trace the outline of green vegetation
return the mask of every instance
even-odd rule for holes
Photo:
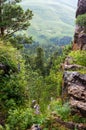
[[[29,64],[29,60],[28,57],[24,56],[23,53],[18,50],[12,46],[9,42],[2,42],[1,40],[0,45],[0,64],[4,65],[6,67],[5,71],[2,67],[0,70],[0,97],[0,108],[1,112],[0,114],[0,118],[5,121],[3,129],[8,130],[12,130],[10,129],[17,130],[25,130],[28,128],[30,128],[33,123],[36,123],[42,125],[46,128],[50,126],[45,127],[48,122],[47,119],[51,112],[47,113],[46,112],[48,105],[52,103],[52,99],[54,100],[58,97],[60,97],[61,93],[62,75],[63,75],[59,64],[64,60],[64,56],[62,53],[61,56],[57,53],[53,55],[52,64],[53,65],[48,65],[52,62],[50,62],[51,59],[45,64],[43,52],[44,51],[40,48],[37,49],[37,56],[36,56],[31,59],[34,61]],[[31,105],[34,98],[40,107],[39,112],[40,110],[40,114],[36,115],[35,110]],[[38,62],[40,62],[40,67],[38,63]],[[22,56],[22,54],[24,58],[23,60]],[[45,72],[48,70],[48,73]],[[63,111],[64,107],[62,110]]]
[[[27,29],[25,28],[29,26],[29,21],[32,17],[32,12],[29,10],[23,11],[23,9],[17,3],[21,1],[22,0],[16,0],[12,2],[8,3],[8,2],[9,1],[5,0],[1,3],[0,18],[1,22],[0,27],[1,30],[0,35],[0,87],[0,130],[26,130],[30,129],[33,124],[37,124],[41,126],[43,130],[68,130],[63,126],[54,121],[55,117],[57,118],[58,117],[65,122],[70,121],[85,123],[86,119],[83,118],[78,115],[72,115],[70,106],[68,102],[63,102],[62,97],[62,93],[63,73],[62,64],[68,55],[75,59],[73,61],[74,64],[78,64],[84,66],[86,66],[86,52],[84,51],[71,51],[71,44],[65,47],[58,47],[57,44],[48,44],[45,46],[39,46],[38,42],[32,46],[28,45],[28,43],[32,43],[32,37],[28,38],[28,37],[29,36],[20,34],[12,35],[10,35],[15,33],[13,32],[23,29]],[[3,36],[11,36],[8,40],[3,38],[5,37]],[[5,32],[7,29],[8,33],[6,35]],[[47,15],[47,21],[49,17]],[[22,15],[23,17],[25,19],[22,19]],[[54,4],[55,10],[56,8]],[[43,15],[43,19],[45,18]],[[17,21],[18,19],[18,23],[16,23]],[[52,38],[50,35],[48,36]],[[57,21],[60,22],[60,20]],[[62,42],[64,38],[63,37]],[[5,10],[8,9],[7,11]],[[41,15],[41,10],[40,13]]]
[[[76,51],[71,51],[71,53],[69,53],[69,57],[70,55],[73,59],[72,63],[70,64],[74,64],[81,65],[82,66],[80,70],[79,68],[77,71],[83,74],[86,74],[86,67],[85,69],[86,65],[86,51],[82,50],[83,51],[78,50]]]
[[[27,87],[27,83],[25,79],[26,78],[25,75],[24,60],[23,61],[22,57],[18,51],[9,44],[11,43],[6,43],[6,44],[0,41],[0,65],[4,67],[2,68],[0,68],[0,106],[1,110],[5,110],[8,109],[12,108],[10,107],[15,108],[17,104],[18,105],[24,104],[27,96],[27,90],[26,92]]]
[[[84,66],[86,67],[86,51],[82,51],[79,50],[75,51],[70,51],[72,52],[68,55],[70,56],[74,59],[73,62],[73,63]]]
[[[86,34],[86,14],[81,14],[83,15],[79,15],[76,20],[76,23],[81,26],[84,27],[85,30],[84,31]]]
[[[58,117],[64,121],[70,121],[86,123],[86,120],[78,115],[71,115],[71,109],[69,105],[69,103],[63,103],[61,98],[62,86],[62,82],[63,72],[61,67],[61,63],[63,63],[65,59],[68,54],[75,59],[74,60],[73,62],[77,64],[86,65],[85,62],[86,60],[80,62],[78,61],[82,59],[82,57],[85,58],[85,51],[82,51],[70,52],[71,48],[71,45],[70,45],[66,47],[62,50],[62,53],[59,53],[59,50],[53,54],[51,58],[49,57],[46,63],[46,60],[44,60],[44,55],[45,53],[42,48],[39,47],[35,53],[35,56],[34,54],[30,57],[27,52],[23,49],[18,50],[12,46],[9,42],[2,42],[1,40],[0,45],[0,64],[2,64],[9,67],[9,69],[5,72],[2,68],[0,71],[0,94],[1,92],[0,99],[0,111],[1,109],[0,118],[5,122],[1,122],[1,123],[0,129],[5,130],[25,130],[30,128],[34,124],[38,124],[45,129],[51,129],[58,130],[56,129],[64,130],[68,130],[57,123],[53,121],[55,117]],[[36,102],[39,106],[38,113],[40,114],[36,114],[36,110],[33,105],[32,103],[35,99]],[[40,67],[38,63],[38,61],[40,63]]]
[[[16,4],[18,3],[22,0],[16,0],[11,2],[10,0],[10,2],[7,0],[3,0],[5,1],[1,1],[0,4],[0,35],[5,37],[12,36],[15,32],[23,30],[26,30],[29,25],[30,27],[30,19],[31,21],[33,14],[31,13],[33,12],[28,9],[25,11],[23,9],[20,5]]]

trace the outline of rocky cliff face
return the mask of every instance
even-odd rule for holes
[[[82,69],[80,68],[86,69],[86,67],[74,64],[70,64],[71,60],[74,60],[70,58],[72,57],[67,57],[65,61],[67,61],[64,64],[64,74],[63,79],[64,77],[63,93],[63,98],[64,100],[68,100],[73,110],[73,112],[77,113],[82,116],[86,117],[86,74],[82,74],[76,71],[78,70]]]
[[[74,50],[86,50],[86,33],[84,31],[84,27],[83,27],[76,25],[74,38],[73,49]],[[86,0],[78,0],[78,5],[76,13],[76,17],[77,19],[78,15],[81,15],[86,13]]]
[[[75,33],[74,38],[73,49],[72,53],[73,53],[72,58],[70,54],[67,58],[66,58],[64,63],[63,66],[64,73],[63,78],[64,84],[63,82],[63,87],[62,94],[64,103],[66,101],[68,101],[69,102],[72,109],[72,111],[73,115],[77,113],[78,114],[82,117],[86,117],[86,63],[83,61],[85,60],[86,62],[85,56],[86,56],[86,52],[85,54],[82,52],[85,52],[86,48],[86,32],[84,32],[84,27],[82,27],[78,25],[76,25]],[[77,19],[78,15],[85,14],[86,12],[86,0],[78,0],[78,7],[76,13],[76,17]],[[76,52],[81,52],[80,53],[81,56],[82,54],[82,57],[81,57],[78,55],[80,54]],[[79,59],[77,60],[81,62],[77,62],[76,63],[76,59]],[[75,52],[77,53],[77,54],[75,57]],[[81,51],[79,51],[75,51],[75,50],[79,50]],[[80,71],[80,70],[84,70],[85,71]],[[85,51],[82,51],[81,50],[84,50]],[[83,63],[84,63],[84,64],[80,64]]]

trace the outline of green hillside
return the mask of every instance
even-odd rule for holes
[[[29,6],[33,10],[34,16],[32,23],[32,28],[29,23],[32,19],[33,14],[28,8],[27,10],[29,0],[25,0],[22,4],[26,11],[20,5],[20,0],[1,0],[0,3],[0,130],[86,130],[86,46],[85,41],[86,35],[85,24],[82,22],[86,23],[86,14],[80,16],[76,18],[76,22],[79,26],[83,26],[82,30],[79,33],[74,39],[75,43],[69,44],[72,39],[74,23],[73,24],[74,19],[75,1],[65,0],[47,0],[47,3],[45,0],[41,0],[36,3],[32,0]],[[36,40],[32,45],[32,37],[28,36],[33,35],[34,40]],[[30,25],[30,33],[28,29]],[[72,6],[74,2],[74,8]],[[82,5],[79,7],[81,9]],[[25,35],[25,30],[27,35]],[[81,2],[86,1],[82,0]]]
[[[40,42],[40,43],[44,43],[51,42],[50,39],[51,38],[61,37],[68,36],[73,36],[74,28],[74,19],[75,15],[76,1],[72,1],[68,0],[66,1],[62,0],[58,0],[58,3],[56,0],[52,1],[53,0],[48,0],[47,2],[44,0],[37,0],[36,2],[33,0],[28,0],[30,1],[25,0],[27,1],[22,2],[22,6],[26,9],[26,8],[30,8],[33,11],[34,15],[33,19],[31,23],[31,28],[30,28],[28,33],[34,37],[32,38],[36,41]],[[41,39],[41,42],[40,41]]]

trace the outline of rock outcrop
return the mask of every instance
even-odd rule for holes
[[[78,25],[76,25],[74,37],[73,50],[86,50],[86,33],[84,31],[84,27],[82,27]],[[86,0],[78,0],[78,5],[76,13],[76,18],[79,16],[77,15],[81,15],[86,13]]]
[[[63,96],[65,100],[69,100],[70,104],[73,109],[73,111],[74,111],[85,117],[86,117],[86,74],[80,74],[79,72],[75,71],[69,71],[70,67],[71,66],[73,67],[73,65],[68,65],[64,65],[64,80],[63,92]],[[78,67],[77,66],[77,65],[75,66],[74,64],[74,68]],[[66,69],[65,67],[66,66]]]
[[[79,15],[86,13],[86,0],[78,0],[78,7],[76,13],[76,17]]]

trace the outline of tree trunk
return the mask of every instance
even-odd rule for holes
[[[2,13],[2,2],[3,4],[2,0],[0,0],[0,22],[2,23],[3,22]],[[3,36],[4,36],[4,27],[2,26],[0,26],[0,35]]]
[[[1,36],[4,36],[4,27],[2,27],[0,28],[1,34]]]

